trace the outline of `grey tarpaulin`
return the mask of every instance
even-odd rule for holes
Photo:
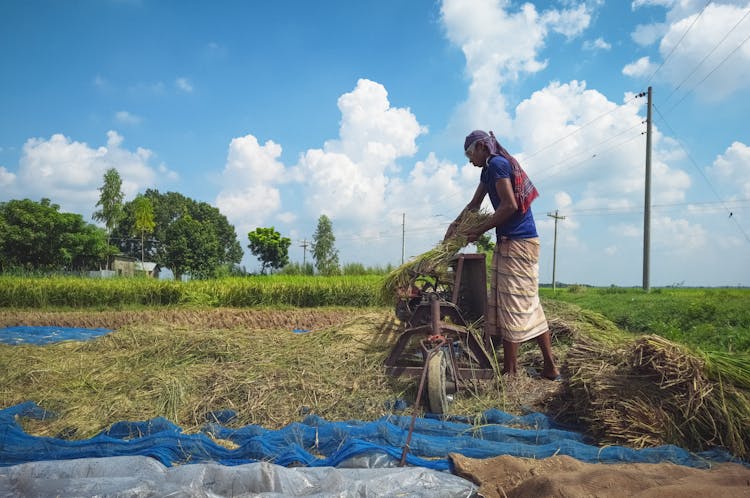
[[[0,468],[0,496],[47,497],[57,496],[72,497],[208,497],[379,497],[384,496],[435,497],[466,497],[475,495],[476,486],[466,480],[448,473],[420,467],[362,468],[307,467],[289,468],[265,462],[228,466],[212,463],[188,464],[168,468],[156,460],[145,456],[122,456],[115,457],[33,462]]]

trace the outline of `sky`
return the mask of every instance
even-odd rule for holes
[[[106,169],[118,169],[127,201],[149,188],[176,192],[217,207],[235,228],[245,254],[242,263],[251,273],[261,267],[247,247],[247,232],[269,225],[291,240],[290,261],[311,262],[310,244],[321,214],[331,218],[340,262],[376,266],[397,265],[434,247],[477,188],[480,169],[469,164],[463,153],[464,137],[474,129],[491,130],[519,161],[541,193],[532,207],[541,242],[540,283],[559,282],[606,286],[643,285],[648,88],[652,88],[649,286],[750,286],[750,0],[561,0],[555,1],[463,0],[291,1],[284,2],[141,0],[4,0],[0,5],[0,200],[45,198],[91,221]]]

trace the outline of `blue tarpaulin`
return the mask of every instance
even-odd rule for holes
[[[186,434],[177,426],[163,418],[137,422],[119,422],[92,438],[85,440],[69,440],[28,435],[19,424],[19,417],[42,418],[53,416],[31,401],[0,410],[0,465],[7,466],[36,461],[142,455],[152,457],[168,467],[177,464],[211,462],[233,465],[264,461],[283,466],[334,467],[354,457],[372,455],[386,455],[400,460],[411,418],[407,416],[389,415],[374,421],[328,421],[312,414],[277,431],[253,425],[232,429],[217,423],[207,423],[199,433]],[[407,460],[407,464],[438,470],[450,470],[449,453],[457,453],[473,458],[487,458],[502,455],[539,459],[557,455],[566,455],[589,463],[654,463],[669,462],[681,465],[703,468],[717,462],[739,461],[729,453],[719,449],[695,453],[670,445],[641,449],[613,446],[599,447],[591,444],[579,433],[558,427],[542,413],[518,417],[496,410],[489,410],[483,414],[481,425],[472,425],[467,422],[417,418]],[[229,440],[238,446],[232,450],[216,443],[214,438]]]
[[[71,340],[78,341],[84,341],[112,332],[109,329],[99,328],[94,329],[50,326],[16,326],[12,327],[0,328],[0,343],[4,343],[13,345],[26,344],[32,344],[41,345],[58,342]]]

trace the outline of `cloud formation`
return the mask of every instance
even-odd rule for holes
[[[54,134],[49,139],[33,138],[25,142],[16,174],[0,175],[0,182],[5,177],[8,189],[17,197],[26,197],[36,201],[47,197],[61,206],[61,210],[83,214],[85,219],[89,219],[98,200],[104,174],[110,168],[116,168],[122,179],[122,187],[126,200],[130,200],[139,192],[177,178],[176,174],[163,165],[151,166],[153,155],[150,150],[138,147],[134,152],[123,147],[123,137],[114,131],[108,131],[106,145],[94,148],[85,143],[73,140],[61,134]]]
[[[507,135],[511,134],[510,117],[507,112],[503,86],[524,74],[532,74],[544,69],[548,63],[538,58],[550,32],[556,32],[570,38],[580,35],[590,23],[591,15],[585,3],[566,9],[550,9],[540,13],[532,3],[526,3],[513,13],[508,2],[489,0],[446,0],[442,3],[441,12],[448,39],[462,50],[466,60],[466,71],[470,80],[468,100],[459,107],[454,125],[458,129],[474,129],[487,122],[498,123],[498,132]]]
[[[666,21],[639,26],[632,36],[635,41],[643,45],[659,42],[659,49],[662,59],[657,67],[647,66],[643,58],[624,67],[623,74],[634,77],[654,76],[680,89],[682,94],[698,91],[706,99],[722,99],[740,90],[750,88],[750,31],[750,22],[745,22],[750,12],[750,5],[746,0],[729,0],[709,3],[694,1],[673,2],[642,1],[633,3],[634,9],[650,5],[657,5],[668,7],[665,13]],[[699,91],[711,88],[705,92]]]

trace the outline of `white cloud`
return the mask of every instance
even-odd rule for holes
[[[466,69],[470,79],[469,94],[466,102],[459,106],[452,126],[463,130],[478,128],[488,122],[498,123],[495,132],[506,135],[511,134],[510,117],[507,113],[505,99],[500,90],[507,82],[515,80],[522,74],[538,72],[546,67],[546,62],[537,59],[550,31],[556,31],[568,37],[578,36],[590,23],[590,12],[581,4],[568,9],[552,9],[539,13],[532,3],[524,3],[516,12],[511,12],[509,2],[500,2],[492,0],[445,0],[440,8],[448,39],[462,50],[466,59]]]
[[[644,56],[639,59],[638,60],[623,67],[622,72],[625,75],[631,77],[640,77],[650,75],[656,70],[656,66],[651,63],[648,56]]]
[[[189,80],[183,77],[176,78],[175,84],[178,89],[179,90],[186,93],[193,93],[193,87]]]
[[[566,192],[558,192],[554,194],[555,206],[560,209],[563,209],[571,205],[572,205],[573,201],[570,195]]]
[[[708,233],[700,224],[696,224],[684,219],[673,219],[667,216],[656,216],[651,218],[651,228],[653,247],[656,251],[660,249],[678,253],[688,252],[705,246],[708,241]]]
[[[0,187],[8,187],[14,183],[16,176],[14,173],[12,173],[2,166],[0,166]]]
[[[277,214],[277,219],[283,223],[288,224],[295,222],[298,218],[296,214],[292,212],[285,212]]]
[[[583,43],[583,49],[591,51],[607,51],[611,50],[611,44],[607,42],[601,37],[594,40],[588,40]]]
[[[242,189],[235,189],[228,191],[223,191],[217,196],[215,204],[222,213],[232,222],[236,224],[241,234],[251,230],[255,227],[261,226],[269,219],[269,215],[279,209],[281,202],[279,190],[267,185],[260,184],[248,186]]]
[[[216,198],[216,205],[229,221],[237,226],[240,233],[244,233],[264,224],[281,206],[281,195],[276,185],[286,181],[286,169],[278,159],[282,152],[281,146],[270,140],[261,146],[253,135],[231,139],[225,167],[222,174],[223,188]]]
[[[325,151],[334,153],[342,152],[353,161],[374,170],[372,173],[381,173],[384,167],[391,166],[395,158],[413,155],[417,149],[415,140],[420,135],[427,132],[426,128],[420,125],[409,109],[391,107],[385,87],[378,83],[361,78],[352,92],[342,95],[338,100],[338,106],[342,116],[339,139],[326,142]]]
[[[363,235],[378,237],[384,223],[389,224],[397,209],[399,217],[413,201],[414,191],[399,180],[400,168],[397,163],[399,159],[412,156],[417,152],[416,138],[428,130],[419,124],[410,110],[391,106],[387,92],[381,84],[362,78],[351,92],[343,94],[338,101],[341,117],[339,136],[324,143],[322,148],[314,148],[303,152],[294,167],[286,167],[280,162],[281,146],[269,140],[263,146],[251,135],[232,140],[223,176],[223,189],[216,200],[217,206],[235,226],[246,228],[261,226],[273,219],[288,224],[297,219],[291,213],[282,211],[284,200],[278,187],[281,183],[290,182],[283,195],[297,195],[297,188],[304,197],[305,219],[299,221],[313,226],[320,215],[325,214],[335,222],[337,238],[361,239],[363,244],[372,244],[372,239],[363,239]],[[416,183],[424,179],[417,175]],[[438,168],[451,168],[444,164]]]
[[[644,47],[652,45],[660,39],[667,31],[669,27],[666,23],[652,23],[654,24],[642,25],[637,25],[630,38],[637,44]]]
[[[535,93],[518,105],[514,125],[520,144],[520,150],[529,152],[515,154],[544,197],[553,195],[554,204],[547,201],[547,207],[560,209],[562,215],[570,214],[565,232],[573,232],[586,223],[591,224],[591,218],[580,221],[576,213],[585,214],[620,212],[632,213],[638,210],[643,202],[645,150],[644,126],[641,114],[644,99],[626,95],[623,104],[618,105],[597,91],[587,89],[585,83],[573,81],[567,84],[553,83]],[[686,172],[671,165],[674,143],[661,135],[658,128],[654,126],[652,162],[652,202],[662,204],[683,202],[692,180]],[[628,228],[618,228],[615,233],[620,236],[636,235]]]
[[[750,9],[747,0],[737,1],[714,2],[706,6],[705,2],[693,0],[658,4],[668,8],[665,23],[641,26],[634,34],[634,40],[645,43],[649,38],[648,34],[658,36],[660,31],[665,30],[659,45],[659,51],[665,62],[659,69],[657,78],[683,88],[686,92],[703,87],[711,87],[711,92],[701,92],[702,97],[710,99],[722,99],[741,89],[750,88],[750,44],[745,42],[750,34],[750,23],[741,21]],[[657,2],[638,2],[636,7]],[[643,76],[644,72],[634,72],[631,76]]]
[[[589,26],[591,20],[591,16],[585,4],[580,4],[573,8],[565,10],[553,10],[545,11],[542,16],[542,20],[546,24],[553,30],[569,38],[579,35],[583,30]]]
[[[344,219],[360,217],[366,221],[375,220],[382,213],[386,188],[389,181],[388,174],[399,172],[395,162],[398,158],[412,156],[416,151],[416,138],[426,132],[426,128],[420,125],[413,114],[407,109],[391,107],[385,88],[380,84],[367,80],[359,80],[355,89],[339,98],[338,105],[342,115],[339,139],[326,141],[323,149],[311,149],[302,155],[296,171],[303,178],[308,190],[307,204],[313,211]]]
[[[386,89],[377,82],[361,79],[353,91],[343,94],[338,101],[341,117],[339,136],[325,142],[322,148],[309,149],[301,154],[296,165],[287,168],[279,159],[282,151],[281,146],[270,140],[261,146],[253,135],[232,139],[223,176],[223,188],[216,200],[217,206],[235,226],[250,228],[260,226],[273,219],[288,223],[295,219],[291,213],[283,211],[283,199],[278,185],[292,182],[285,191],[285,195],[295,195],[298,187],[303,191],[307,217],[315,221],[323,213],[336,222],[339,233],[348,231],[360,233],[369,225],[377,228],[386,207],[385,198],[391,175],[399,174],[397,159],[414,155],[417,151],[416,138],[427,131],[409,110],[390,106]]]
[[[121,124],[134,125],[140,124],[142,120],[139,116],[133,114],[126,111],[118,111],[115,115],[115,120]]]
[[[15,190],[16,195],[33,199],[49,198],[61,206],[62,210],[83,214],[86,219],[95,208],[104,174],[108,168],[116,168],[123,181],[122,188],[126,198],[131,198],[142,189],[156,186],[162,179],[154,167],[149,164],[153,154],[148,149],[138,148],[133,152],[122,147],[123,137],[111,130],[107,135],[107,145],[94,148],[82,142],[74,141],[61,134],[52,135],[49,139],[37,138],[29,139],[24,145],[18,168]]]
[[[619,223],[610,227],[609,231],[617,235],[621,235],[624,237],[634,239],[641,238],[643,235],[643,231],[642,227],[636,226],[632,224],[623,223]]]
[[[729,194],[732,197],[750,198],[750,146],[740,142],[734,142],[727,150],[714,161],[712,167],[708,168],[709,178],[715,177],[719,180],[726,186],[734,191]]]

